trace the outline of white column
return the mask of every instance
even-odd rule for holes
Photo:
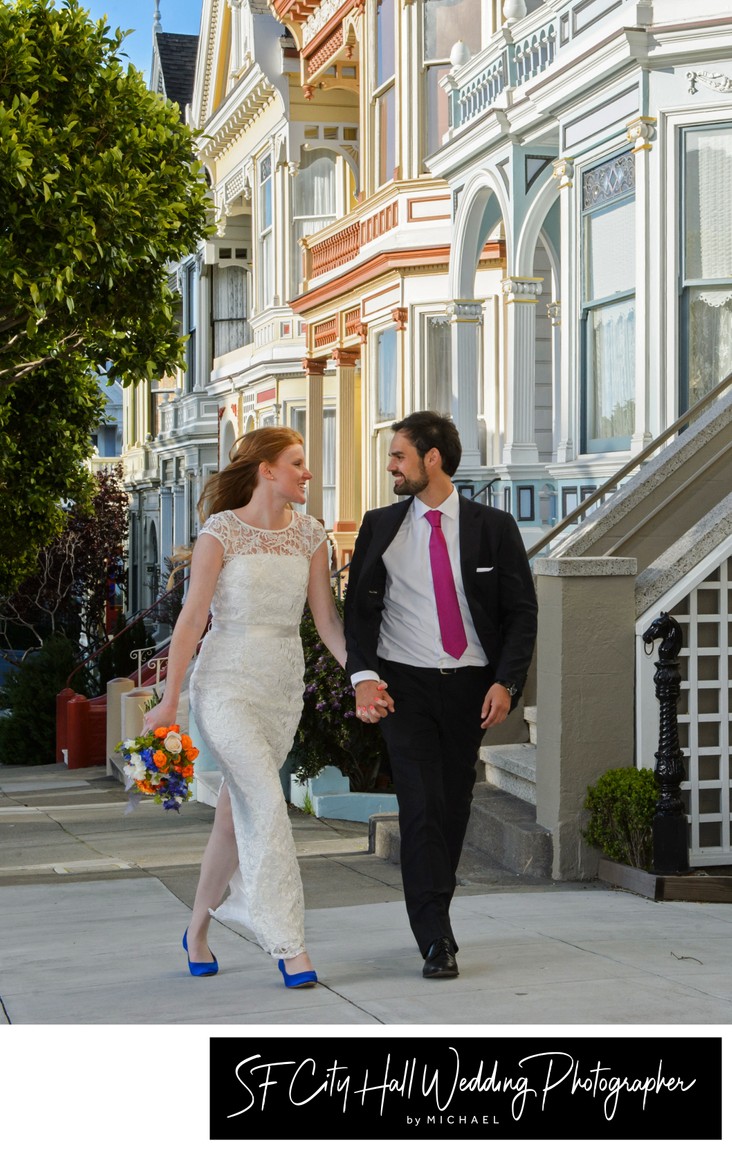
[[[558,463],[569,462],[576,457],[574,424],[575,398],[573,391],[574,383],[579,377],[579,372],[575,370],[575,353],[573,341],[575,324],[568,322],[571,315],[576,314],[573,277],[575,262],[573,258],[574,164],[572,158],[565,157],[553,162],[553,178],[557,180],[560,190],[560,226],[561,248],[560,297],[562,303],[563,321],[560,327],[560,380],[559,391],[560,401],[556,419],[558,438],[556,442],[556,457]]]
[[[197,346],[196,383],[194,391],[206,391],[210,380],[211,352],[210,344],[211,336],[211,285],[212,267],[204,264],[203,260],[199,257],[198,264],[198,313],[196,318]]]
[[[355,531],[360,509],[360,489],[359,444],[356,430],[360,426],[358,397],[356,387],[356,364],[359,358],[359,352],[351,349],[337,349],[333,355],[336,366],[337,398],[336,473],[336,500],[335,531]]]
[[[656,119],[649,117],[641,116],[628,123],[626,135],[629,142],[634,143],[633,153],[635,157],[635,279],[636,287],[635,310],[635,426],[631,441],[631,452],[639,453],[652,439],[651,418],[650,329],[651,283],[649,217],[650,211],[649,178],[650,154],[655,134]]]
[[[536,303],[542,291],[543,278],[539,277],[508,277],[502,281],[507,323],[506,372],[507,401],[506,414],[506,441],[503,454],[504,464],[538,464],[538,450],[535,440],[535,337]]]
[[[318,520],[323,518],[322,476],[323,472],[323,378],[325,370],[325,361],[314,359],[304,359],[301,364],[306,373],[306,417],[305,450],[307,465],[313,476],[308,485],[308,513]]]
[[[462,446],[461,469],[478,468],[481,464],[478,436],[478,397],[482,384],[481,355],[481,341],[483,302],[476,300],[458,300],[449,305],[447,310],[452,322],[452,415],[459,432]]]
[[[232,80],[236,77],[241,66],[241,14],[242,0],[228,0],[228,5],[231,10],[231,44],[230,67],[230,76]]]
[[[160,566],[163,570],[165,559],[172,554],[173,546],[173,491],[169,488],[165,488],[161,491],[160,534]]]

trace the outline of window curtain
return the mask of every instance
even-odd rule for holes
[[[336,216],[336,190],[337,158],[335,153],[323,149],[304,152],[300,168],[293,182],[293,238],[291,284],[291,297],[298,295],[302,276],[302,249],[298,240],[316,233],[332,223]]]
[[[452,385],[451,381],[452,367],[451,332],[450,322],[447,317],[437,316],[427,316],[425,322],[424,363],[424,375],[426,383],[426,408],[450,416],[452,407]]]
[[[685,236],[685,280],[715,280],[732,276],[732,140],[732,131],[729,127],[688,133],[686,139]]]
[[[239,267],[216,267],[214,276],[213,299],[214,356],[218,357],[237,348],[245,346],[250,340],[249,325],[246,320],[246,279],[244,269]]]
[[[613,441],[629,441],[634,429],[635,407],[634,365],[635,361],[635,302],[632,298],[592,309],[588,319],[588,370],[590,390],[587,434],[590,441],[597,440],[596,449],[615,449],[623,445]]]

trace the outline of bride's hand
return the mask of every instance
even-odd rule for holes
[[[154,730],[159,727],[170,727],[176,723],[176,717],[177,707],[163,698],[155,707],[144,713],[141,734],[145,734]]]

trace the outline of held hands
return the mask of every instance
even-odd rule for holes
[[[481,728],[485,729],[502,723],[508,715],[511,703],[511,697],[506,689],[502,684],[494,683],[486,694],[481,711]]]
[[[381,680],[366,680],[358,683],[355,689],[357,718],[366,723],[377,723],[389,713],[394,711],[394,704],[393,700],[386,690],[387,684]]]

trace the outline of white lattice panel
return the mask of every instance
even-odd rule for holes
[[[651,659],[644,655],[640,635],[661,611],[666,611],[680,622],[685,640],[679,658],[682,680],[678,711],[679,739],[684,755],[687,778],[683,788],[689,819],[691,865],[732,865],[732,843],[730,817],[730,769],[732,669],[732,542],[726,542],[638,623],[637,698],[638,765],[653,768],[658,744],[658,708],[653,681],[658,644]]]

